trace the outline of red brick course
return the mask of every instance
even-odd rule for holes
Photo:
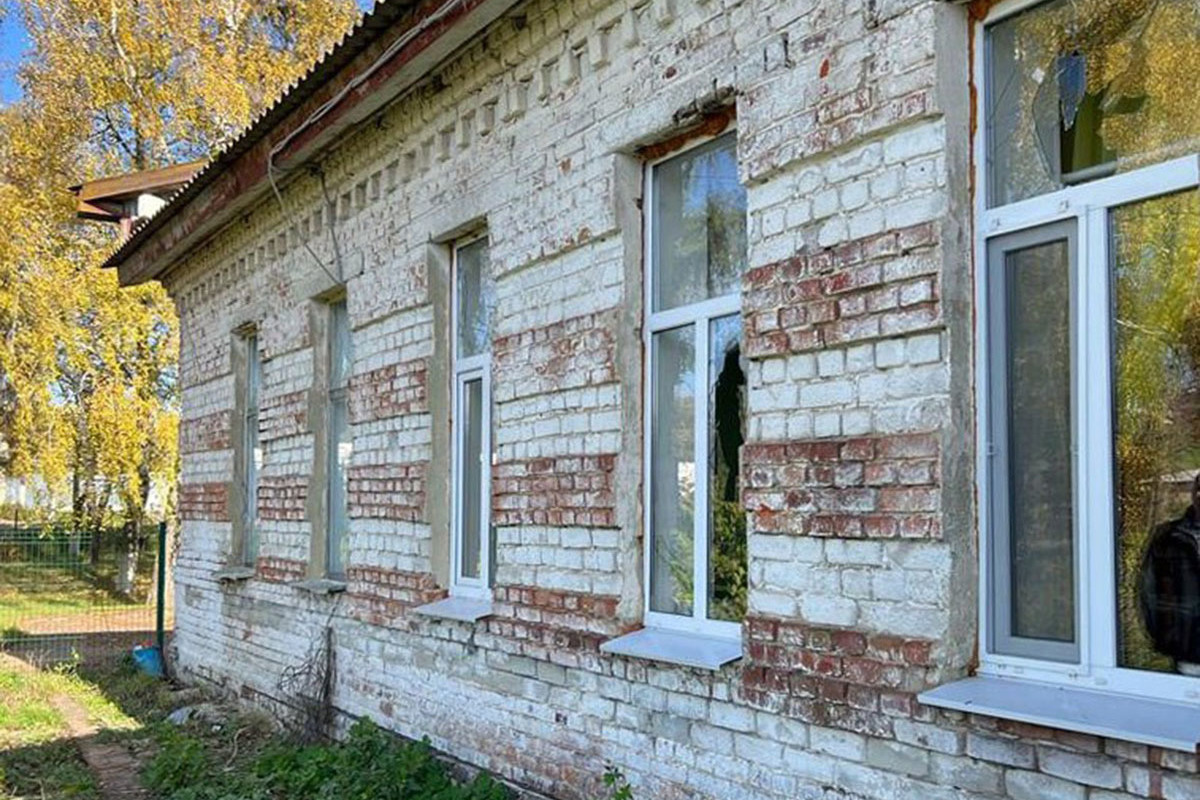
[[[427,359],[416,359],[409,361],[390,365],[352,377],[350,385],[350,417],[355,423],[381,420],[412,413],[422,413],[428,410],[427,395]]]
[[[207,482],[205,483],[180,483],[179,488],[179,511],[181,519],[188,521],[228,522],[228,485],[223,482]]]
[[[558,527],[616,527],[613,476],[617,456],[613,454],[590,456],[563,456],[503,462],[494,466],[492,482],[493,523],[498,526],[533,525],[546,525]]]
[[[308,476],[263,476],[259,481],[257,502],[258,516],[261,520],[302,521],[306,520],[306,506],[308,487]]]
[[[892,538],[931,539],[940,537],[940,498],[939,437],[936,432],[830,440],[747,444],[742,452],[745,487],[742,498],[757,532],[852,538]]]
[[[488,632],[513,642],[516,652],[529,657],[554,661],[561,664],[575,663],[581,654],[597,654],[601,643],[623,632],[617,616],[618,597],[546,589],[530,586],[495,587],[493,594],[497,613],[487,621]]]
[[[351,617],[371,625],[391,625],[404,618],[411,609],[444,597],[446,593],[444,589],[439,589],[433,576],[427,573],[369,567],[349,566],[346,571],[348,612]]]
[[[185,454],[223,450],[231,447],[231,414],[228,410],[215,412],[199,418],[180,421],[179,442],[180,452]]]
[[[260,417],[260,440],[267,441],[308,433],[308,403],[307,392],[299,391],[290,393],[265,397],[262,403]]]
[[[515,398],[552,391],[611,383],[617,380],[615,365],[615,333],[619,318],[617,308],[574,317],[550,325],[499,338],[493,341],[493,362],[495,371],[503,373],[513,389]]]
[[[748,271],[744,279],[743,313],[746,319],[745,348],[749,358],[803,352],[870,339],[902,335],[941,324],[937,263],[930,257],[938,239],[934,223],[923,224],[851,241],[834,248],[802,253],[788,259]],[[902,258],[913,262],[896,265]]]
[[[412,521],[421,521],[425,520],[427,462],[416,462],[405,464],[388,464],[352,467],[348,470],[349,492],[349,517],[359,519],[378,519]]]
[[[909,718],[930,712],[918,708],[915,695],[936,682],[936,667],[932,655],[932,641],[821,627],[763,617],[747,618],[744,629],[747,651],[740,689],[742,699],[750,705],[794,717],[813,724],[839,728],[877,736],[891,737],[894,718]]]
[[[288,583],[303,580],[307,574],[307,562],[277,557],[259,557],[256,562],[256,572],[259,579],[271,583]]]

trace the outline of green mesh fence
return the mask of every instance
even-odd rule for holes
[[[112,530],[85,533],[46,529],[0,529],[0,650],[35,663],[52,663],[73,660],[91,662],[120,660],[136,644],[154,642],[156,629],[158,530],[148,526],[140,531]],[[171,620],[169,607],[165,616],[168,627]]]

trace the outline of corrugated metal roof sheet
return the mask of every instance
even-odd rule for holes
[[[284,89],[278,98],[231,141],[223,147],[153,216],[146,221],[105,260],[103,267],[116,267],[130,255],[239,157],[259,142],[303,103],[309,99],[352,61],[384,35],[401,17],[419,4],[418,0],[377,0],[371,11],[363,15],[341,40],[310,68],[304,76]]]

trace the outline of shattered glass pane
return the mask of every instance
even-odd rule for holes
[[[1002,205],[1075,184],[1200,150],[1200,104],[1194,102],[1192,82],[1200,70],[1200,4],[1192,0],[1053,0],[988,27],[987,138],[990,206]]]

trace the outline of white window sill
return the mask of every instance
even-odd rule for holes
[[[944,685],[918,695],[918,701],[927,705],[1126,741],[1195,753],[1200,740],[1200,707],[1147,699],[1120,694],[1007,678],[986,676],[969,678]]]
[[[255,568],[247,566],[229,566],[216,571],[212,574],[212,578],[221,583],[232,583],[245,581],[254,577],[256,573]]]
[[[340,593],[346,591],[347,587],[346,582],[337,580],[327,579],[308,579],[291,583],[290,586],[296,590],[318,595],[330,595]]]
[[[743,655],[741,641],[697,634],[665,630],[660,628],[645,628],[605,642],[600,647],[601,652],[714,671],[729,663],[740,659]]]
[[[413,609],[413,613],[433,618],[472,623],[494,615],[493,604],[491,600],[462,597],[449,597]]]

